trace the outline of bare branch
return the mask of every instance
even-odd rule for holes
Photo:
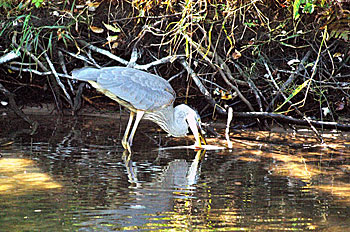
[[[302,125],[309,126],[309,123],[316,127],[320,127],[328,129],[333,129],[346,130],[346,131],[350,130],[350,124],[343,124],[335,122],[329,122],[313,120],[310,119],[308,120],[297,119],[293,117],[280,114],[265,112],[234,112],[233,115],[236,119],[236,117],[253,118],[259,118],[264,119],[268,118],[277,119],[285,122],[294,124],[298,125]]]
[[[323,139],[317,130],[314,126],[311,120],[304,115],[298,108],[299,107],[294,106],[292,102],[289,100],[288,99],[288,103],[293,106],[294,109],[297,113],[299,115],[308,123],[311,129],[312,129],[316,136],[318,140],[322,143],[323,143]],[[274,80],[269,68],[265,60],[264,59],[264,64],[269,76],[274,84],[275,87],[283,97],[286,101],[287,99],[287,98],[283,93],[277,84]]]
[[[135,65],[134,68],[142,70],[147,70],[152,67],[155,66],[166,63],[171,62],[171,63],[178,58],[185,57],[185,55],[173,55],[175,56],[170,56],[164,57],[160,59],[144,65]]]
[[[87,63],[96,67],[100,67],[101,66],[96,66],[96,63],[92,62],[87,58],[84,56],[78,54],[72,53],[61,48],[59,48],[59,50],[64,52],[69,55],[73,57],[81,60]]]
[[[5,65],[12,70],[17,71],[27,72],[34,73],[34,74],[42,76],[53,75],[53,72],[49,71],[45,72],[41,72],[37,70],[28,68],[21,68],[9,65]],[[63,77],[73,79],[75,79],[70,76],[70,75],[58,73],[56,74],[60,77]]]
[[[218,111],[222,114],[226,114],[226,110],[218,106],[215,101],[212,97],[210,93],[201,82],[198,77],[197,75],[190,67],[187,63],[185,59],[181,59],[180,62],[187,71],[199,89],[208,101],[213,107],[218,109]]]
[[[19,55],[21,55],[19,51],[18,52],[14,51],[12,51],[0,57],[0,64],[6,63],[10,61],[19,57],[21,56]]]
[[[87,48],[92,50],[96,52],[106,56],[126,66],[127,66],[129,62],[117,56],[106,50],[102,49],[90,44],[85,41],[81,40],[78,40],[79,44],[80,43]]]
[[[73,104],[72,100],[65,87],[61,81],[57,73],[53,64],[49,58],[46,52],[41,45],[39,45],[44,52],[43,54],[53,74],[56,79],[56,81],[61,88],[65,95],[68,101],[72,108],[73,108]]]

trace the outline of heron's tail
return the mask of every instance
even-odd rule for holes
[[[72,72],[72,78],[75,79],[83,81],[95,81],[96,83],[98,76],[99,76],[101,72],[100,69],[95,68],[91,67],[83,67],[85,68],[75,69]]]

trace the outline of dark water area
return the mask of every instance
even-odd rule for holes
[[[37,133],[32,136],[21,134],[13,135],[28,126],[19,119],[3,117],[0,123],[0,138],[2,142],[0,149],[0,231],[210,231],[350,231],[350,152],[348,135],[326,134],[327,146],[316,146],[311,135],[277,134],[258,132],[245,132],[233,133],[233,148],[223,150],[159,149],[165,147],[193,144],[193,137],[180,139],[168,137],[152,123],[142,122],[135,137],[133,151],[131,155],[124,151],[120,142],[127,121],[103,117],[75,117],[35,116],[40,125]],[[214,138],[208,140],[210,144],[222,145],[223,141]]]

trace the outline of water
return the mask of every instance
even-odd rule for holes
[[[100,117],[61,118],[40,116],[36,118],[40,124],[39,132],[32,137],[21,133],[14,136],[13,132],[17,132],[28,126],[19,120],[5,117],[1,122],[0,178],[0,231],[161,231],[165,230],[178,231],[350,231],[350,178],[349,135],[325,134],[328,147],[318,145],[310,134],[274,134],[266,132],[238,132],[232,134],[234,147],[230,150],[197,151],[186,149],[158,150],[159,146],[166,147],[191,144],[192,138],[177,139],[168,138],[149,122],[142,123],[135,138],[134,152],[131,156],[124,152],[120,144],[124,122],[120,125],[120,120]],[[219,145],[225,142],[218,139],[209,139],[209,143]]]

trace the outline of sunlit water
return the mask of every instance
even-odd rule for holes
[[[131,156],[124,152],[120,144],[124,122],[120,125],[119,120],[97,117],[64,118],[50,117],[36,117],[40,124],[38,133],[31,137],[24,134],[12,135],[27,125],[19,120],[5,118],[1,122],[1,137],[3,145],[0,149],[0,231],[138,231],[142,230],[205,231],[350,231],[350,177],[349,140],[346,136],[326,135],[329,147],[316,147],[311,135],[272,134],[259,132],[253,133],[232,133],[234,149],[222,150],[198,151],[182,149],[158,150],[160,146],[164,147],[191,144],[192,139],[177,139],[166,137],[163,133],[155,132],[155,126],[150,123],[143,123],[136,134],[134,152]],[[208,143],[224,143],[216,139],[211,139]]]

